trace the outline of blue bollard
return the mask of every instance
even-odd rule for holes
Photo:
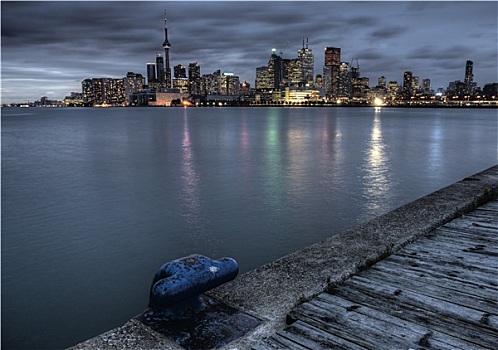
[[[216,261],[201,255],[190,255],[164,264],[155,275],[151,285],[149,303],[149,307],[154,308],[167,308],[189,300],[194,300],[198,295],[234,279],[238,273],[238,264],[233,258],[223,258]]]

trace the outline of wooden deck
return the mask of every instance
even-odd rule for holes
[[[422,238],[336,287],[299,306],[288,315],[290,325],[253,348],[258,350],[275,349],[471,349],[498,349],[498,201],[493,201],[435,230],[430,237]]]

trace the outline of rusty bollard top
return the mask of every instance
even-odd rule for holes
[[[169,262],[161,266],[155,275],[151,285],[149,307],[158,308],[162,308],[169,307],[183,301],[187,300],[227,282],[232,280],[238,275],[238,264],[234,259],[226,257],[218,260],[213,260],[207,257],[195,254]]]

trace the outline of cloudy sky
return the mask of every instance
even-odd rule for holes
[[[138,1],[87,1],[83,2],[67,1],[47,2],[1,1],[1,83],[2,103],[32,101],[44,96],[54,99],[62,99],[72,91],[81,91],[81,80],[93,77],[123,77],[130,71],[146,75],[146,63],[155,61],[155,52],[161,52],[164,39],[164,9],[167,11],[169,39],[172,45],[170,53],[171,65],[199,62],[202,75],[219,69],[223,72],[232,72],[254,87],[255,67],[267,65],[272,47],[283,52],[283,58],[295,58],[303,37],[309,37],[309,46],[315,54],[315,75],[322,72],[324,59],[323,48],[329,46],[341,48],[341,60],[347,62],[358,59],[361,75],[370,78],[370,86],[375,85],[381,74],[389,80],[402,81],[403,72],[409,70],[421,79],[430,78],[433,88],[447,87],[449,81],[463,80],[466,60],[473,60],[475,81],[482,87],[485,83],[498,82],[497,71],[497,1],[472,2],[342,1],[199,1]]]

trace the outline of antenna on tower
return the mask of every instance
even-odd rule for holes
[[[308,38],[306,38],[306,49],[308,49]]]

